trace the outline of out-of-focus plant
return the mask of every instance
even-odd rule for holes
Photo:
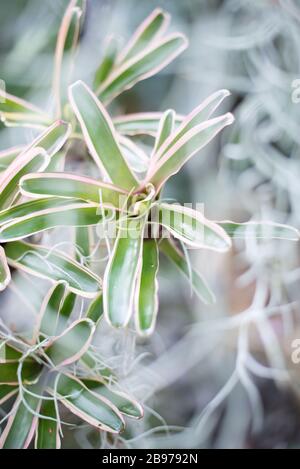
[[[111,370],[107,369],[93,354],[90,346],[96,328],[101,320],[102,314],[101,301],[97,298],[88,310],[85,318],[74,321],[68,326],[68,321],[73,310],[75,295],[69,291],[64,282],[55,284],[46,295],[31,339],[26,341],[1,332],[1,350],[0,375],[1,404],[14,397],[14,402],[10,411],[7,415],[8,420],[0,439],[1,448],[27,448],[35,435],[35,448],[59,448],[61,444],[62,424],[71,425],[63,421],[59,408],[60,404],[66,407],[69,411],[97,429],[115,433],[121,432],[125,424],[123,415],[135,418],[142,418],[142,409],[140,405],[125,394],[118,391],[116,387],[116,380]]]
[[[223,128],[233,122],[232,114],[211,117],[228,93],[225,89],[214,93],[184,118],[170,109],[164,113],[141,113],[111,118],[104,106],[138,82],[157,73],[186,48],[187,42],[182,34],[164,34],[170,17],[158,8],[142,23],[125,48],[121,49],[115,41],[111,40],[101,63],[95,73],[92,89],[80,80],[72,84],[72,65],[84,18],[85,2],[72,0],[65,13],[57,39],[53,84],[54,110],[50,115],[23,100],[3,92],[0,107],[1,118],[6,125],[25,126],[42,130],[29,146],[9,148],[1,153],[0,199],[1,289],[8,287],[11,278],[10,267],[55,282],[45,298],[32,337],[22,337],[5,329],[1,330],[3,357],[0,367],[1,401],[9,400],[15,393],[17,399],[3,420],[8,420],[1,436],[2,447],[27,447],[36,433],[36,447],[59,447],[61,430],[60,403],[88,423],[108,432],[120,432],[124,425],[122,413],[136,418],[143,415],[138,403],[113,388],[118,379],[111,370],[106,369],[90,346],[102,312],[108,323],[117,328],[129,326],[134,311],[137,332],[145,336],[153,331],[158,308],[157,276],[160,251],[170,258],[186,277],[190,279],[192,287],[205,303],[213,302],[214,297],[201,275],[191,268],[185,254],[185,247],[213,250],[222,253],[231,247],[231,237],[274,238],[298,240],[298,232],[290,226],[272,223],[252,222],[241,224],[228,221],[210,221],[199,211],[169,202],[162,197],[162,190],[169,178],[178,172],[187,161],[214,138]],[[35,240],[53,228],[70,227],[74,235],[71,254],[65,254],[55,246],[45,247]],[[75,147],[85,157],[90,154],[90,172],[98,175],[94,178],[65,171],[66,150],[72,153]],[[71,315],[76,296],[89,299],[95,298],[76,321]],[[108,253],[103,282],[95,258],[104,240]],[[145,135],[155,136],[151,156],[145,152],[140,140],[131,138]],[[108,236],[106,229],[112,223],[116,230],[116,236]],[[92,239],[97,235],[99,240],[95,247]]]

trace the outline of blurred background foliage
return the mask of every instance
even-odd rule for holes
[[[99,339],[104,353],[126,370],[134,371],[123,383],[145,401],[146,419],[130,427],[124,437],[130,447],[300,447],[299,366],[291,363],[292,340],[300,336],[299,319],[299,245],[283,241],[255,242],[251,239],[240,244],[238,240],[230,254],[190,253],[191,262],[204,274],[216,294],[217,303],[212,307],[201,305],[174,269],[165,260],[160,277],[160,309],[157,329],[152,338],[146,341],[136,340],[130,332],[125,336],[109,330]],[[89,0],[74,76],[90,84],[95,70],[102,56],[107,36],[114,35],[123,44],[136,27],[158,5],[172,14],[172,29],[185,32],[191,45],[177,60],[157,75],[139,84],[116,100],[110,109],[111,115],[143,111],[162,111],[170,107],[184,115],[218,88],[228,88],[232,94],[226,105],[236,116],[235,124],[209,145],[168,183],[165,195],[181,202],[203,203],[208,219],[245,221],[251,219],[268,219],[300,227],[299,192],[299,117],[300,105],[292,101],[292,81],[300,77],[300,3],[295,0]],[[0,22],[0,78],[5,81],[7,91],[47,108],[52,77],[53,58],[56,36],[68,0],[2,0]],[[100,441],[97,434],[81,427],[66,434],[65,446],[94,447],[125,444],[122,440]],[[8,129],[0,126],[0,149],[30,141],[33,136],[32,130]],[[22,322],[25,305],[21,297],[19,305],[5,297],[0,306],[2,315],[9,319],[18,312],[16,321]],[[74,155],[70,155],[70,165],[81,164]]]

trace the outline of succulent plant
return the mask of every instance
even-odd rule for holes
[[[121,432],[124,427],[124,416],[142,418],[142,406],[118,388],[118,379],[113,370],[107,369],[94,352],[91,344],[99,322],[105,320],[114,328],[125,328],[131,326],[133,314],[137,333],[145,337],[154,330],[158,309],[158,285],[159,251],[167,256],[190,281],[194,291],[206,303],[214,302],[214,296],[200,273],[192,269],[185,254],[187,247],[224,252],[231,248],[231,237],[279,238],[298,240],[298,231],[290,226],[267,222],[236,223],[229,221],[210,221],[201,211],[164,199],[162,192],[166,183],[192,157],[234,120],[230,112],[215,117],[215,112],[229,92],[223,89],[213,94],[185,117],[171,110],[161,113],[140,113],[110,117],[106,108],[116,97],[136,83],[157,73],[186,48],[188,40],[180,33],[165,34],[169,16],[160,9],[153,10],[122,50],[114,40],[110,41],[91,87],[79,80],[72,84],[71,72],[84,15],[85,2],[72,0],[65,13],[57,38],[53,84],[53,112],[44,111],[29,103],[5,92],[0,107],[0,115],[5,125],[24,126],[40,131],[28,146],[10,148],[0,153],[1,174],[0,179],[0,284],[2,291],[9,285],[14,268],[54,283],[45,297],[31,338],[1,328],[3,354],[0,366],[0,390],[1,402],[14,400],[5,418],[7,422],[0,439],[2,447],[28,447],[35,433],[35,447],[60,447],[61,424],[69,424],[59,415],[62,406],[86,422],[105,432]],[[69,238],[63,242],[72,246],[71,253],[62,252],[53,241],[45,245],[41,243],[44,233],[66,227],[73,233],[73,242]],[[89,174],[67,172],[66,162],[75,147],[89,167]],[[103,245],[107,250],[107,262],[102,271],[95,259]],[[86,299],[79,319],[72,311],[76,297]],[[143,146],[142,136],[152,137],[152,146]]]

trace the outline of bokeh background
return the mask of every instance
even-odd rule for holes
[[[102,353],[125,370],[123,385],[145,403],[144,421],[131,425],[122,439],[105,440],[84,426],[65,433],[64,446],[89,448],[107,446],[189,448],[283,448],[300,446],[300,364],[292,363],[293,340],[300,338],[299,315],[299,243],[276,240],[265,242],[250,239],[236,240],[232,251],[225,255],[203,252],[190,252],[190,261],[207,279],[217,298],[216,305],[209,307],[201,304],[191,293],[190,286],[164,258],[160,276],[160,308],[157,329],[152,338],[146,341],[137,340],[131,332],[121,335],[104,328],[99,339]],[[73,77],[90,83],[103,53],[106,37],[113,34],[123,44],[142,20],[158,5],[172,14],[171,28],[186,33],[191,45],[179,58],[156,76],[140,83],[117,99],[110,108],[111,115],[143,111],[162,111],[171,107],[181,114],[187,113],[211,93],[221,88],[227,88],[233,93],[221,110],[234,112],[236,122],[211,143],[168,183],[165,194],[181,202],[204,203],[206,217],[217,220],[230,219],[237,221],[267,220],[288,223],[300,229],[300,146],[300,109],[295,80],[300,79],[300,0],[89,0]],[[21,96],[45,108],[52,104],[49,97],[56,35],[68,0],[0,0],[0,78],[5,81],[8,92]],[[14,278],[15,290],[0,297],[0,316],[18,330],[33,313],[25,297],[15,299],[19,278]],[[34,135],[31,130],[7,129],[0,124],[0,150],[16,144],[30,142]],[[74,154],[68,156],[72,167],[84,164]],[[31,294],[37,286],[28,283]]]

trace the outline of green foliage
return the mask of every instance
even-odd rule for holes
[[[166,66],[186,48],[188,40],[180,33],[164,35],[169,16],[158,8],[143,22],[123,50],[111,41],[94,76],[93,89],[81,81],[69,83],[66,72],[74,55],[65,53],[75,50],[84,18],[85,3],[71,0],[62,21],[57,41],[53,87],[55,105],[53,113],[47,113],[12,95],[5,95],[6,101],[0,104],[1,117],[5,124],[41,129],[41,133],[26,147],[8,149],[0,154],[0,257],[0,290],[7,288],[14,274],[10,267],[50,281],[52,285],[42,303],[31,339],[0,329],[2,356],[0,367],[0,402],[8,401],[11,405],[0,440],[2,448],[27,448],[34,438],[36,448],[60,448],[63,425],[72,425],[61,420],[60,409],[65,406],[75,416],[102,431],[116,433],[124,430],[126,422],[124,417],[141,418],[143,414],[140,404],[119,389],[117,375],[103,363],[93,348],[93,339],[104,318],[112,328],[125,328],[135,324],[137,333],[146,337],[153,332],[158,311],[158,276],[160,251],[169,258],[190,282],[198,297],[206,304],[214,302],[214,296],[202,276],[190,266],[180,246],[224,252],[231,248],[231,236],[249,236],[271,238],[298,239],[298,231],[288,226],[258,223],[241,224],[225,221],[209,221],[200,211],[164,201],[162,191],[167,181],[220,132],[234,121],[230,112],[216,117],[214,113],[228,93],[227,89],[216,92],[185,117],[172,110],[161,113],[148,113],[111,117],[105,105],[136,83],[153,75]],[[87,150],[94,177],[54,170],[55,160],[74,141]],[[72,253],[39,244],[35,236],[59,227],[69,227],[74,239]],[[108,257],[102,278],[93,261],[96,234],[107,242]],[[145,134],[155,137],[149,157],[137,141],[130,138]],[[76,314],[76,300],[83,301],[79,318]],[[114,228],[114,236],[108,236],[107,225]]]

